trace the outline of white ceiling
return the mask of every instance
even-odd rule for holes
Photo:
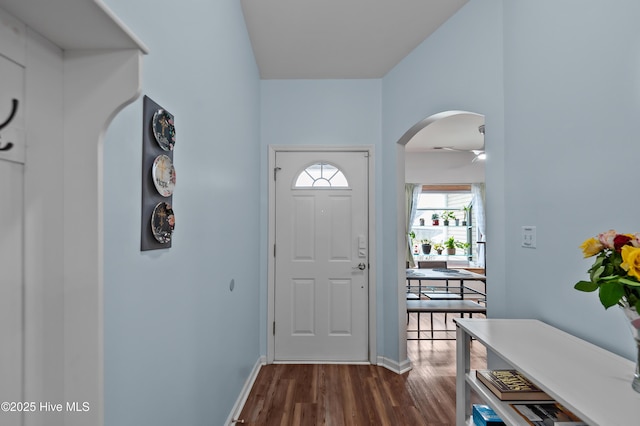
[[[262,79],[332,79],[355,78],[381,78],[463,6],[469,0],[240,0],[254,53]]]
[[[484,124],[484,115],[462,111],[447,111],[428,118],[415,125],[409,132],[409,140],[405,146],[406,152],[428,152],[440,150],[444,152],[451,152],[447,148],[463,151],[484,150],[484,134],[480,132],[479,127]]]
[[[346,79],[381,78],[460,9],[469,0],[240,0],[261,79]],[[414,132],[406,148],[407,152],[433,151],[435,147],[450,147],[462,150],[484,149],[484,136],[478,132],[478,126],[484,123],[484,117],[478,114],[450,111],[424,120],[412,128]]]

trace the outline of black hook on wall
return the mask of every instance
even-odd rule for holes
[[[14,98],[13,100],[12,98],[12,109],[10,114],[8,118],[1,124],[0,125],[0,130],[1,130],[9,124],[13,119],[17,111],[18,107],[18,100]],[[5,146],[0,145],[0,151],[6,151],[10,150],[13,146],[13,142],[8,142],[8,143],[4,145]]]

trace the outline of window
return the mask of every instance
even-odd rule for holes
[[[343,172],[333,165],[326,163],[317,163],[308,167],[299,174],[294,184],[294,188],[349,188],[348,182]]]
[[[472,222],[471,207],[473,196],[469,185],[449,186],[428,186],[424,185],[418,197],[415,218],[411,228],[415,236],[412,245],[412,251],[415,260],[430,259],[437,259],[441,258],[450,262],[470,262],[475,263],[477,258],[477,234]],[[440,255],[434,248],[437,243],[442,244],[451,237],[458,243],[454,254],[448,254],[445,248]],[[423,251],[422,244],[425,239],[431,242],[431,250],[428,254]],[[450,212],[451,217],[446,225],[442,217],[445,212]],[[437,221],[433,218],[438,215]]]

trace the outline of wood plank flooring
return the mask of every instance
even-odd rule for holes
[[[247,425],[258,426],[319,425],[342,426],[362,425],[389,426],[421,425],[430,426],[449,426],[455,424],[455,341],[409,341],[406,347],[414,369],[400,376],[383,367],[368,365],[318,364],[273,364],[262,367],[239,418]],[[483,368],[486,364],[486,351],[481,344],[472,342],[471,368]],[[421,327],[430,327],[428,315],[422,315]],[[442,315],[436,315],[436,327],[443,327]],[[450,314],[447,326],[454,328]],[[412,315],[410,327],[416,322]]]

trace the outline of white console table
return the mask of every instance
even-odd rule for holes
[[[640,424],[640,393],[635,392],[631,387],[635,366],[633,362],[537,320],[519,319],[456,319],[457,331],[456,425],[461,426],[473,425],[471,414],[470,391],[474,391],[487,405],[491,406],[507,425],[527,425],[526,421],[505,402],[501,401],[475,377],[475,371],[471,371],[469,350],[472,338],[497,355],[510,366],[518,370],[557,401],[573,412],[590,426],[628,426]]]

